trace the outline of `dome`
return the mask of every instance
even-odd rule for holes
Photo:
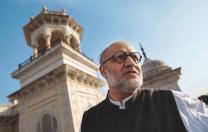
[[[145,78],[152,75],[156,74],[168,69],[171,69],[171,67],[169,66],[164,62],[160,60],[152,60],[148,58],[145,58],[145,59],[141,67],[142,67],[143,77]]]

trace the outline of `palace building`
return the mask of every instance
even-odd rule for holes
[[[20,89],[8,96],[13,103],[11,106],[1,106],[0,109],[0,132],[79,132],[82,115],[85,110],[103,100],[103,96],[101,89],[105,82],[97,78],[96,72],[98,71],[98,65],[97,65],[80,51],[80,47],[83,29],[71,16],[67,15],[66,10],[60,11],[49,11],[45,7],[36,17],[32,17],[29,23],[24,26],[24,30],[25,38],[29,47],[31,47],[34,51],[34,55],[20,65],[17,70],[12,73],[12,77],[19,80],[21,85]]]

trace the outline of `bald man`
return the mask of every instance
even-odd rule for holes
[[[106,99],[97,105],[91,108],[85,112],[83,116],[81,128],[81,132],[188,132],[208,132],[208,110],[206,105],[198,100],[195,100],[184,94],[180,92],[167,90],[168,91],[156,90],[140,90],[143,80],[140,61],[142,57],[135,49],[126,42],[122,41],[117,41],[119,42],[115,42],[109,46],[101,53],[100,60],[100,66],[99,70],[102,75],[107,81],[109,89]]]

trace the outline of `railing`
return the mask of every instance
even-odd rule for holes
[[[18,70],[19,70],[33,61],[41,56],[45,54],[45,52],[50,50],[52,49],[48,49],[44,48],[43,49],[39,51],[37,55],[33,55],[29,57],[29,58],[22,63],[21,62],[18,66]],[[58,42],[59,42],[61,41],[56,41],[56,43],[54,43],[50,46],[53,46],[51,48],[58,44]]]
[[[24,67],[29,64],[36,59],[43,55],[48,51],[51,50],[51,48],[52,48],[59,44],[60,44],[62,40],[58,39],[58,40],[53,42],[51,45],[51,47],[50,49],[47,49],[45,48],[39,51],[37,55],[33,55],[31,56],[26,60],[22,63],[21,62],[18,66],[18,70],[22,69]],[[88,59],[92,61],[93,62],[94,62],[93,59],[90,58],[84,54],[85,53],[79,52]]]
[[[22,68],[26,65],[30,63],[36,58],[34,54],[33,56],[31,56],[26,60],[22,63],[18,65],[18,69],[20,70]]]

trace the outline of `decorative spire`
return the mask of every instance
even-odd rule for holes
[[[141,42],[139,42],[142,53],[145,59],[147,59],[146,53],[145,52],[141,44]]]
[[[42,7],[42,11],[47,11],[48,10],[46,4],[47,3],[43,0],[39,0],[40,3]]]
[[[46,11],[48,10],[47,6],[43,6],[43,9],[41,10]]]

